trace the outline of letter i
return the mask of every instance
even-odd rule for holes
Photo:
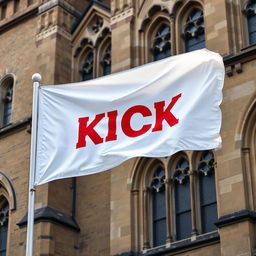
[[[116,127],[117,118],[118,112],[117,110],[113,111],[107,113],[108,119],[108,133],[105,139],[106,142],[110,141],[114,141],[117,140]]]

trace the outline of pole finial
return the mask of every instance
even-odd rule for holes
[[[34,73],[36,74],[33,74],[32,78],[33,82],[40,82],[41,80],[41,75],[38,73]]]

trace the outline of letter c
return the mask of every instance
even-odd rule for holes
[[[141,129],[139,130],[133,130],[131,126],[131,118],[135,113],[139,113],[144,117],[151,116],[152,114],[150,110],[150,109],[145,106],[141,105],[137,105],[128,109],[124,114],[121,121],[121,126],[124,133],[126,135],[130,137],[137,137],[145,133],[150,129],[152,125],[151,124],[143,125]]]

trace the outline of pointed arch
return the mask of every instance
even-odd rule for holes
[[[182,3],[178,2],[174,5],[175,13],[175,21],[176,19],[175,28],[177,34],[176,41],[177,54],[181,53],[186,52],[205,47],[204,19],[204,13],[203,2],[195,0],[189,1],[186,0]]]
[[[256,120],[256,100],[255,96],[250,105],[246,114],[245,113],[245,118],[242,127],[242,148],[241,146],[242,154],[243,172],[246,182],[246,192],[248,201],[247,202],[247,208],[254,210],[256,209],[256,194],[255,196],[256,188]]]
[[[10,180],[4,173],[0,171],[0,195],[2,194],[8,201],[10,206],[10,210],[15,210],[16,208],[16,194],[13,186]]]

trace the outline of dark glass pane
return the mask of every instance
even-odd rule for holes
[[[214,173],[213,173],[206,176],[201,175],[199,176],[200,188],[201,205],[209,204],[215,202],[216,202],[216,196],[215,181],[215,177]]]
[[[179,240],[184,239],[190,237],[192,232],[191,215],[191,211],[190,211],[180,214],[176,215],[176,239]]]
[[[4,111],[3,120],[3,124],[4,126],[10,123],[11,121],[12,106],[12,102],[5,102],[4,105]]]
[[[203,35],[199,35],[199,36],[195,38],[191,38],[187,40],[186,41],[186,52],[188,52],[200,49],[205,48],[205,36]]]
[[[12,106],[13,87],[13,86],[14,85],[9,85],[6,90],[3,99],[3,126],[7,125],[11,122]]]
[[[164,189],[158,192],[154,191],[152,195],[153,203],[153,220],[157,220],[163,218],[165,218],[166,214],[165,209],[165,191]]]
[[[154,223],[153,232],[153,245],[154,247],[159,246],[165,244],[166,240],[166,219],[162,219]]]
[[[178,240],[190,237],[191,235],[192,230],[191,221],[191,215],[190,194],[190,188],[189,179],[187,178],[182,184],[178,183],[175,184],[175,201],[176,221],[176,239]]]
[[[190,210],[191,206],[190,205],[190,186],[189,181],[187,178],[183,184],[176,183],[175,186],[175,200],[176,214],[179,213],[189,210]]]
[[[160,167],[158,168],[157,168],[154,174],[151,183],[152,208],[153,230],[153,247],[158,246],[164,244],[166,240],[166,217],[165,196],[165,186],[164,181],[165,177],[165,173],[164,168]]]
[[[248,24],[249,40],[250,44],[252,44],[256,43],[256,16],[255,14],[253,15],[248,15]]]
[[[154,246],[158,246],[165,243],[166,237],[166,218],[165,199],[165,190],[163,186],[163,190],[162,188],[158,193],[156,190],[153,190],[152,196],[153,216],[153,244]]]
[[[5,255],[6,251],[7,238],[8,226],[9,207],[9,205],[6,200],[3,206],[0,210],[0,253],[3,255]]]
[[[0,251],[4,251],[6,250],[7,236],[7,227],[5,226],[0,226]]]
[[[202,232],[205,233],[213,231],[218,229],[217,228],[215,224],[214,226],[215,221],[216,223],[218,219],[217,212],[217,205],[218,204],[214,203],[213,204],[205,206],[201,208],[202,228]]]
[[[214,224],[217,220],[217,213],[216,192],[215,183],[214,160],[214,154],[210,151],[205,151],[202,155],[198,166],[199,174],[200,201],[201,212],[201,216],[202,232],[204,233],[216,230],[218,228]]]

